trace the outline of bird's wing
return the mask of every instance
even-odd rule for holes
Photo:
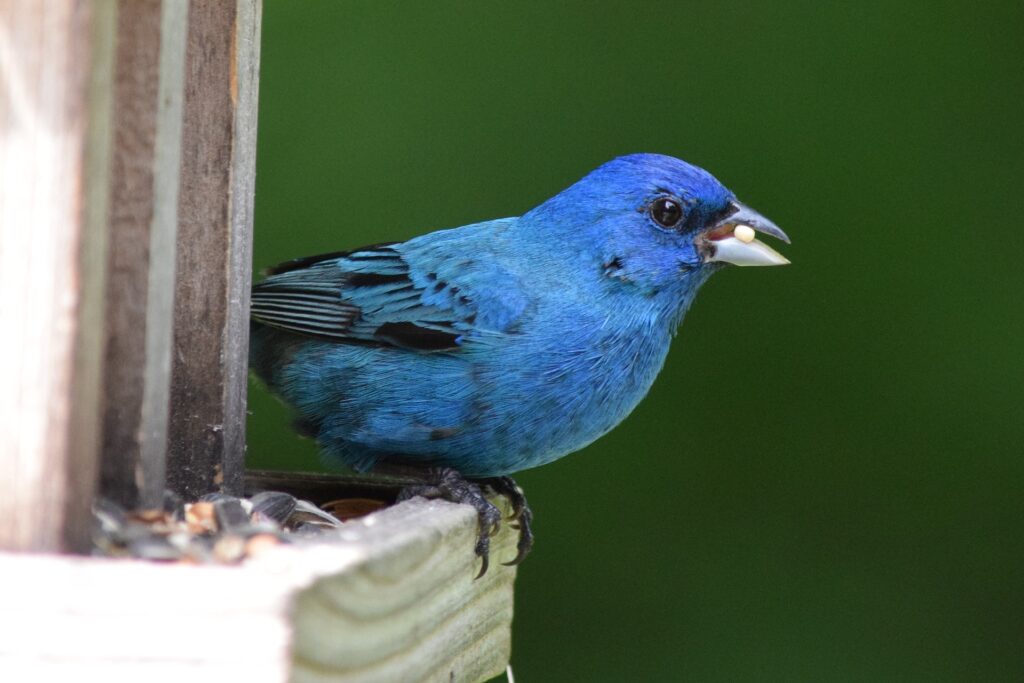
[[[467,340],[492,332],[505,333],[526,305],[514,296],[497,304],[492,288],[508,287],[511,276],[485,259],[455,262],[435,245],[424,250],[412,242],[401,244],[380,244],[348,252],[339,252],[287,262],[270,270],[267,278],[253,286],[251,316],[262,324],[329,341],[396,347],[421,351],[451,351],[461,348]]]

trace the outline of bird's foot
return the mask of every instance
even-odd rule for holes
[[[512,513],[508,519],[512,522],[511,527],[519,530],[519,538],[517,544],[517,554],[514,559],[503,564],[510,566],[520,564],[533,548],[534,538],[531,527],[533,513],[526,499],[523,491],[511,477],[502,476],[481,480],[496,493],[505,496],[512,506]]]
[[[532,512],[521,489],[511,477],[504,476],[471,480],[464,478],[456,469],[442,468],[429,471],[424,483],[407,486],[399,493],[398,500],[402,501],[418,496],[430,499],[441,499],[456,503],[470,505],[476,510],[478,519],[478,534],[475,552],[481,559],[482,565],[476,578],[483,577],[489,566],[490,539],[500,528],[501,514],[497,507],[487,499],[481,486],[486,486],[494,492],[507,498],[512,506],[512,512],[509,518],[512,528],[520,530],[516,557],[505,565],[516,565],[523,561],[532,548],[534,540],[531,528]]]
[[[481,568],[476,578],[483,577],[489,566],[490,537],[500,528],[501,514],[495,505],[488,501],[478,483],[466,479],[456,470],[449,468],[431,470],[430,483],[418,484],[405,487],[399,494],[398,501],[403,501],[418,496],[430,499],[440,499],[455,503],[471,505],[477,511],[478,523],[478,534],[475,552],[482,560]]]

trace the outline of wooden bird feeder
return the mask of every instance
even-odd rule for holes
[[[244,470],[248,326],[261,10],[261,0],[0,0],[0,379],[0,610],[0,671],[4,680],[203,681],[239,677],[249,683],[295,681],[482,681],[504,672],[509,658],[514,569],[496,563],[477,581],[476,516],[470,507],[415,499],[354,520],[309,541],[281,544],[234,565],[172,563],[100,557],[93,551],[93,503],[100,495],[129,509],[160,508],[167,488],[188,501],[216,491],[242,496],[247,476]],[[515,534],[506,528],[492,541],[495,558],[514,556]],[[286,490],[291,478],[280,474],[277,488]]]

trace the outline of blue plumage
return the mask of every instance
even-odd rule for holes
[[[737,225],[786,239],[776,226],[736,201],[736,197],[707,172],[672,157],[638,154],[613,160],[525,215],[429,233],[400,244],[381,245],[282,264],[253,289],[251,364],[257,374],[297,412],[300,422],[330,457],[363,471],[390,460],[454,468],[468,477],[493,477],[544,464],[585,446],[617,425],[641,401],[664,363],[671,339],[702,283],[725,262],[762,266],[786,261]]]

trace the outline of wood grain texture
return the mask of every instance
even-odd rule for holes
[[[89,546],[89,508],[96,483],[99,439],[103,304],[109,177],[111,79],[116,9],[112,0],[36,2],[32,0],[0,1],[0,163],[0,319],[5,327],[0,338],[0,374],[5,384],[0,396],[0,547],[10,549],[83,550]]]
[[[113,110],[114,130],[107,288],[103,438],[100,487],[102,494],[129,508],[159,506],[164,486],[173,312],[172,307],[181,135],[181,111],[187,3],[174,0],[119,0]]]
[[[231,492],[241,492],[244,461],[245,413],[247,384],[248,304],[251,275],[251,234],[255,165],[255,147],[261,6],[260,0],[195,0],[190,4],[186,54],[184,116],[180,194],[168,464],[168,485],[188,499],[219,488]]]
[[[161,5],[161,39],[157,120],[153,172],[154,191],[153,226],[150,236],[151,253],[160,257],[150,260],[146,326],[145,379],[141,411],[140,459],[143,473],[142,504],[154,507],[162,497],[166,483],[166,457],[169,414],[170,374],[173,339],[174,299],[180,168],[183,122],[184,72],[188,3],[183,0],[164,0]]]
[[[493,542],[491,570],[479,580],[474,580],[478,562],[471,552],[476,536],[476,515],[472,508],[417,499],[370,516],[371,526],[358,526],[348,532],[352,542],[368,550],[348,571],[322,575],[295,598],[292,680],[296,683],[385,683],[393,681],[470,682],[487,680],[503,672],[510,656],[514,569],[499,563],[515,556],[516,535],[506,528]],[[374,525],[386,524],[386,536]]]
[[[472,551],[477,517],[470,507],[416,499],[346,524],[333,538],[273,550],[236,567],[165,565],[135,561],[0,554],[0,606],[0,670],[11,680],[191,681],[243,680],[248,683],[413,681],[470,682],[486,680],[503,672],[509,656],[514,570],[494,562],[485,578],[473,580],[479,564]],[[495,560],[514,556],[515,533],[505,527],[494,541]]]

